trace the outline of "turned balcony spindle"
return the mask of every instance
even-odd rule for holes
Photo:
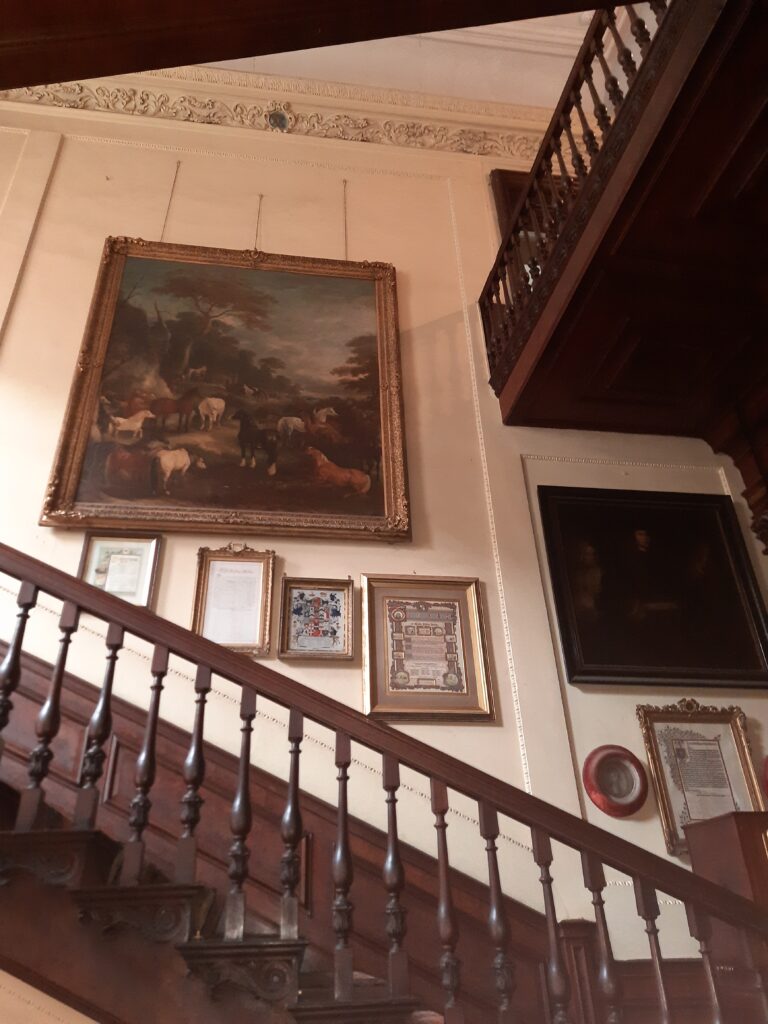
[[[686,912],[690,934],[698,943],[706,978],[711,1008],[710,1024],[723,1024],[723,1014],[714,966],[711,958],[710,943],[712,928],[709,916],[692,903],[686,903]]]
[[[297,889],[299,884],[301,867],[300,854],[300,845],[303,833],[303,825],[300,807],[300,763],[301,743],[303,739],[303,716],[301,712],[292,708],[289,715],[288,736],[290,747],[290,762],[286,805],[281,822],[281,835],[284,846],[280,868],[280,880],[282,888],[280,935],[283,939],[298,939],[298,902]]]
[[[81,787],[78,792],[74,815],[74,828],[90,829],[94,826],[98,803],[98,793],[97,784],[102,775],[106,754],[104,747],[112,731],[111,699],[117,660],[124,641],[124,628],[116,623],[109,623],[105,643],[107,650],[106,668],[102,687],[87,730],[86,747],[81,775]]]
[[[667,4],[666,0],[650,0],[649,5],[656,19],[658,25],[660,25],[667,11]]]
[[[20,586],[17,598],[18,614],[13,636],[0,667],[0,734],[7,726],[13,706],[12,696],[18,686],[21,672],[21,658],[25,629],[30,612],[36,603],[39,589],[30,582],[24,581]],[[4,742],[2,735],[0,735],[0,760],[2,757]]]
[[[230,827],[233,839],[229,852],[228,876],[230,880],[230,887],[226,899],[224,915],[224,941],[241,941],[245,933],[245,914],[246,910],[244,884],[248,874],[249,849],[247,845],[247,839],[252,827],[252,815],[250,799],[250,773],[252,724],[256,714],[256,692],[243,688],[240,701],[241,740],[236,791],[230,815]]]
[[[584,112],[581,97],[579,93],[573,93],[572,99],[579,121],[586,150],[590,158],[590,162],[593,163],[600,150],[596,137],[588,121]]]
[[[553,891],[553,881],[550,868],[553,858],[550,837],[539,828],[531,827],[534,860],[539,868],[544,900],[549,952],[546,971],[547,987],[551,1004],[552,1024],[569,1024],[568,1006],[570,999],[570,984],[561,949]]]
[[[572,128],[571,117],[571,112],[569,110],[561,115],[560,123],[568,141],[571,152],[571,162],[579,182],[583,182],[586,178],[588,173],[588,169],[576,143]]]
[[[621,1024],[622,1017],[621,1006],[622,1000],[620,982],[613,956],[602,893],[606,885],[603,865],[597,857],[584,850],[581,855],[583,875],[585,886],[591,893],[595,916],[597,941],[596,952],[598,972],[597,977],[597,987],[605,1009],[605,1024]]]
[[[494,947],[493,973],[498,997],[498,1024],[511,1024],[514,1018],[511,1005],[511,999],[515,989],[515,974],[514,965],[507,953],[509,930],[500,878],[496,843],[499,833],[498,815],[496,810],[484,803],[479,803],[480,832],[486,843],[489,877],[489,912],[488,923],[490,936]]]
[[[440,960],[441,983],[447,995],[443,1014],[445,1024],[465,1024],[463,1011],[457,1000],[460,984],[460,962],[455,952],[459,936],[458,927],[453,907],[450,885],[446,814],[449,808],[447,788],[444,783],[431,778],[431,802],[437,836],[438,870],[438,898],[437,915],[438,933],[442,949]]]
[[[405,996],[408,992],[408,958],[403,946],[407,928],[406,923],[407,912],[401,903],[401,894],[405,884],[405,873],[401,857],[397,821],[397,791],[400,785],[399,765],[396,759],[386,753],[383,757],[383,787],[387,795],[387,844],[383,872],[383,880],[388,896],[386,906],[386,931],[389,941],[388,966],[389,991],[392,996]]]
[[[350,1001],[352,997],[353,975],[352,951],[348,941],[352,927],[353,905],[349,898],[349,893],[353,879],[353,866],[349,840],[347,790],[348,786],[348,769],[351,762],[351,741],[348,735],[338,732],[336,737],[335,763],[338,770],[337,832],[332,861],[332,875],[334,890],[332,917],[335,936],[334,965],[334,996],[337,1001]]]
[[[36,719],[35,730],[38,741],[29,758],[29,787],[22,793],[15,826],[17,831],[28,831],[33,828],[44,801],[42,784],[48,774],[53,755],[51,745],[58,733],[61,722],[61,695],[67,658],[72,635],[78,629],[80,610],[73,602],[64,602],[59,622],[61,634],[56,660],[53,668],[48,695]]]
[[[645,56],[651,42],[651,38],[644,19],[638,15],[631,3],[625,6],[630,19],[630,30],[640,50],[641,56]]]
[[[604,140],[611,126],[611,119],[607,108],[600,97],[594,85],[594,77],[592,65],[588,63],[584,69],[584,77],[590,97],[592,101],[595,117]]]
[[[628,84],[631,84],[637,72],[637,68],[631,50],[626,45],[618,29],[615,14],[612,9],[608,9],[603,16],[604,20],[608,27],[616,47],[619,63],[625,75]]]
[[[604,77],[607,93],[615,112],[618,112],[624,100],[624,95],[618,80],[609,67],[605,57],[604,44],[602,37],[594,39],[595,52]]]
[[[649,944],[656,992],[659,1005],[659,1024],[670,1024],[671,1020],[668,996],[664,976],[658,929],[655,922],[660,912],[655,888],[650,882],[638,876],[634,880],[634,890],[638,914],[644,921]]]
[[[195,680],[196,706],[190,745],[182,770],[182,774],[186,789],[181,801],[181,814],[182,834],[177,845],[176,855],[175,878],[178,883],[194,883],[196,876],[197,844],[195,831],[200,820],[201,808],[204,801],[199,794],[205,778],[205,762],[203,742],[206,701],[211,688],[211,670],[206,666],[201,665],[197,668]]]
[[[131,830],[129,841],[125,846],[121,880],[122,884],[139,884],[142,873],[144,856],[143,833],[148,824],[151,807],[150,792],[155,780],[156,770],[156,742],[161,693],[163,689],[163,681],[168,670],[169,653],[168,648],[162,645],[156,645],[153,652],[151,671],[153,681],[150,691],[150,702],[141,749],[137,758],[134,775],[135,795],[131,802],[128,823]]]

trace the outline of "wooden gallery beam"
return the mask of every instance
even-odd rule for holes
[[[212,5],[209,0],[132,0],[127,4],[97,0],[38,0],[33,4],[0,0],[0,85],[2,89],[291,51],[365,40],[556,15],[603,6],[587,0],[478,0],[470,5],[463,0],[334,0],[229,0]]]

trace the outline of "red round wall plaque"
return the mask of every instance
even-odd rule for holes
[[[583,783],[590,799],[600,810],[612,817],[625,817],[636,813],[643,805],[647,796],[648,786],[645,768],[635,755],[626,748],[615,745],[603,745],[593,750],[585,760],[582,772]]]

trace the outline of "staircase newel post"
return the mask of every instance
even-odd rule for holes
[[[176,881],[181,884],[194,883],[196,875],[197,841],[195,835],[195,831],[200,819],[200,813],[203,801],[199,794],[199,790],[205,779],[205,759],[203,749],[204,721],[207,696],[211,688],[211,670],[207,666],[199,665],[196,672],[195,683],[196,701],[195,716],[189,750],[183,766],[182,773],[186,789],[181,801],[181,822],[183,831],[177,845],[175,872]]]
[[[61,721],[60,701],[69,646],[73,633],[78,629],[80,610],[73,602],[64,602],[58,626],[61,632],[59,651],[53,668],[48,696],[37,717],[35,730],[38,741],[29,758],[29,787],[22,793],[15,825],[16,831],[28,831],[34,828],[36,820],[44,802],[42,783],[48,774],[53,755],[50,746],[58,733]]]
[[[164,678],[168,671],[169,649],[163,645],[155,645],[150,671],[153,677],[149,710],[141,749],[137,758],[134,776],[136,792],[131,804],[128,822],[131,829],[131,836],[124,848],[124,857],[121,875],[122,885],[134,885],[140,882],[144,858],[143,833],[149,821],[149,814],[152,806],[149,793],[155,781],[156,767],[156,742],[160,702]]]
[[[437,836],[438,868],[438,902],[437,913],[438,933],[442,949],[440,960],[441,982],[447,996],[443,1013],[445,1024],[464,1024],[464,1012],[456,1000],[460,986],[460,962],[455,953],[459,932],[451,897],[446,815],[449,808],[447,785],[433,778],[431,782],[431,802]]]
[[[231,811],[230,824],[233,840],[229,850],[230,858],[228,873],[231,883],[226,900],[224,916],[224,940],[234,942],[241,941],[245,933],[245,902],[244,883],[248,875],[248,863],[250,852],[246,842],[252,826],[252,814],[250,800],[250,769],[252,722],[256,714],[256,692],[244,687],[241,693],[240,716],[242,722],[241,731],[241,747],[239,760],[237,788]]]
[[[26,625],[31,610],[36,604],[39,589],[28,581],[22,581],[17,597],[18,614],[14,633],[0,667],[0,734],[7,726],[13,706],[12,696],[18,686],[21,672],[21,656]],[[0,761],[4,750],[4,738],[0,735]]]
[[[116,623],[109,623],[105,642],[107,649],[107,663],[102,688],[87,730],[86,746],[81,777],[81,786],[77,795],[73,821],[74,827],[78,829],[93,829],[95,821],[98,803],[98,794],[97,783],[102,774],[106,754],[103,748],[110,735],[112,729],[111,698],[117,659],[124,642],[124,628]]]
[[[396,759],[386,753],[383,757],[383,787],[387,794],[387,848],[383,871],[383,878],[388,897],[386,908],[386,930],[390,943],[388,958],[388,976],[390,996],[407,996],[409,989],[409,973],[408,956],[402,945],[407,931],[406,921],[407,911],[401,904],[400,897],[405,884],[405,873],[401,857],[397,821],[397,791],[400,785],[399,765]]]
[[[280,878],[282,889],[280,934],[283,939],[298,939],[298,899],[296,892],[300,879],[300,870],[301,866],[299,848],[303,833],[303,825],[299,803],[300,749],[303,738],[303,714],[293,707],[289,713],[288,736],[290,747],[290,762],[287,800],[281,823],[281,835],[284,845],[284,852],[281,859]]]
[[[498,815],[495,809],[480,801],[479,808],[480,832],[486,843],[489,877],[489,912],[488,923],[490,936],[495,952],[493,967],[499,1007],[498,1018],[499,1024],[512,1024],[513,1018],[511,999],[515,989],[515,966],[508,955],[507,948],[509,936],[509,927],[506,915],[500,877],[496,842],[499,835]]]
[[[334,956],[334,996],[337,1001],[349,1002],[352,998],[353,980],[353,961],[349,938],[352,927],[353,905],[349,898],[349,892],[353,879],[353,866],[349,841],[347,791],[349,766],[351,762],[351,741],[348,735],[337,731],[336,742],[335,763],[338,770],[338,789],[337,834],[332,861],[332,874],[334,886],[333,916],[333,926],[336,937]]]

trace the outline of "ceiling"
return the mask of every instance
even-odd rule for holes
[[[468,99],[552,108],[556,104],[591,19],[590,11],[551,17],[393,38],[212,63],[211,66],[261,73],[386,88]]]

